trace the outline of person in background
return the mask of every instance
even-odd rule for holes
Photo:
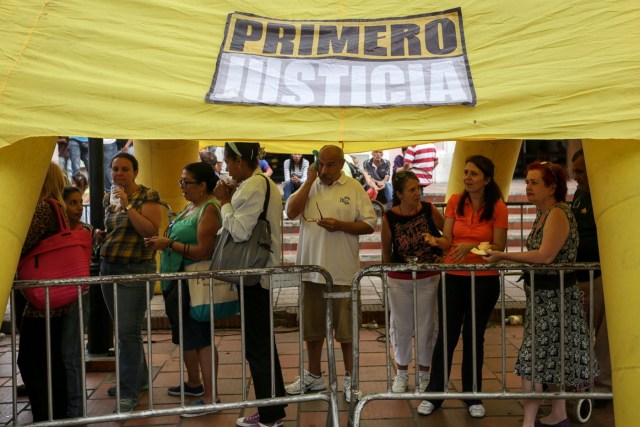
[[[64,333],[65,327],[78,322],[78,306],[76,302],[50,311],[49,317],[50,325],[50,349],[52,405],[53,420],[81,415],[81,375],[76,378],[77,382],[68,380],[78,374],[75,368],[80,368],[80,360],[70,360],[74,355],[79,358],[79,352],[69,348],[65,350],[65,346],[79,347],[79,330],[72,336]],[[20,344],[17,363],[28,395],[34,422],[48,420],[47,361],[45,312],[34,307],[22,297],[24,313],[20,324]],[[21,259],[42,240],[59,232],[58,216],[48,200],[53,199],[58,204],[65,221],[67,221],[65,206],[62,193],[65,185],[65,180],[62,170],[53,161],[49,165],[37,205],[21,251]],[[18,303],[15,310],[19,310]]]
[[[82,402],[82,377],[81,354],[83,347],[80,343],[80,325],[77,310],[74,315],[64,315],[62,319],[62,356],[66,371],[67,379],[67,393],[70,417],[78,417],[83,415]],[[92,225],[81,221],[84,212],[81,191],[78,187],[64,187],[63,196],[70,229],[74,230],[79,229],[92,235],[94,249],[97,247]],[[86,327],[88,319],[89,301],[88,295],[86,292],[83,296],[83,319]]]
[[[57,139],[58,161],[59,166],[65,175],[65,176],[69,176],[71,171],[70,156],[68,146],[68,138],[63,136],[58,136]]]
[[[462,331],[463,350],[462,363],[462,388],[464,392],[474,391],[474,349],[477,372],[477,391],[482,391],[482,369],[484,358],[484,335],[487,323],[500,294],[500,283],[497,271],[482,270],[475,272],[475,305],[472,305],[472,279],[470,271],[448,271],[445,276],[446,307],[442,293],[438,292],[438,311],[439,331],[432,359],[431,379],[426,392],[440,392],[444,390],[445,379],[450,377],[453,355]],[[500,188],[494,180],[495,166],[489,158],[481,155],[473,155],[466,160],[464,172],[464,192],[451,196],[446,205],[443,237],[425,236],[430,245],[448,249],[445,258],[445,264],[464,264],[487,263],[481,256],[472,253],[471,249],[486,241],[492,250],[504,250],[507,241],[508,213]],[[484,417],[485,409],[480,399],[469,399],[464,401],[471,417],[476,418]],[[418,408],[418,414],[428,415],[442,405],[442,400],[431,399],[422,401]],[[448,372],[443,371],[446,357]],[[445,337],[443,332],[445,327],[447,332],[445,353]],[[472,324],[475,311],[475,330]],[[474,347],[473,332],[476,336]]]
[[[103,205],[105,209],[105,234],[101,248],[100,275],[127,275],[156,273],[155,251],[145,245],[144,238],[158,235],[161,219],[161,208],[159,195],[156,191],[135,182],[138,172],[138,161],[134,156],[124,152],[120,152],[113,157],[110,165],[113,183],[121,187],[113,191],[113,195],[119,200],[119,204],[110,204],[110,194],[105,194]],[[137,406],[139,390],[148,388],[148,368],[143,350],[141,331],[146,309],[147,293],[146,281],[118,284],[118,332],[120,376],[120,412],[130,412]],[[115,322],[113,284],[101,284],[102,292],[111,317]],[[116,395],[115,386],[110,391],[110,395]],[[150,296],[154,295],[151,288]]]
[[[439,236],[444,224],[444,216],[433,204],[420,201],[421,193],[418,179],[412,171],[405,171],[393,175],[393,207],[384,213],[381,234],[383,263],[405,263],[409,262],[434,263],[442,261],[442,248],[425,244],[424,234]],[[407,391],[409,377],[408,366],[412,359],[412,344],[414,333],[414,298],[412,274],[408,272],[389,272],[388,277],[388,293],[390,312],[390,337],[392,342],[397,371],[392,387],[393,393],[403,393]],[[437,293],[440,276],[438,272],[421,272],[416,275],[417,318],[420,322],[417,327],[416,346],[418,350],[419,378],[415,391],[424,392],[429,381],[432,354],[437,333],[435,327]]]
[[[212,194],[218,180],[210,163],[198,162],[185,165],[178,183],[184,196],[189,203],[170,225],[164,237],[154,236],[146,239],[146,245],[156,250],[162,250],[160,261],[161,273],[184,271],[184,266],[200,260],[211,259],[220,225],[219,203]],[[220,401],[216,389],[214,394],[211,365],[212,351],[211,322],[195,321],[189,314],[191,304],[188,281],[182,280],[182,319],[184,359],[188,377],[184,387],[185,395],[204,396],[191,404],[199,406]],[[173,343],[180,345],[178,280],[161,282],[167,315],[171,324]],[[181,388],[179,384],[168,389],[168,395],[180,396]],[[208,414],[207,412],[181,414],[185,417],[191,417]],[[218,372],[218,355],[215,349],[216,375]],[[201,382],[200,372],[205,386]]]
[[[595,220],[584,153],[581,148],[572,158],[572,166],[574,177],[578,184],[571,206],[572,211],[576,220],[579,239],[576,262],[600,262],[598,240]],[[611,367],[608,335],[602,279],[600,270],[594,270],[593,308],[593,323],[595,331],[595,354],[599,364],[600,376],[595,379],[595,386],[607,392],[611,392]],[[579,287],[585,295],[585,306],[588,314],[590,295],[589,271],[579,270],[576,273]],[[607,405],[611,400],[594,400],[594,407],[602,407]]]
[[[133,155],[133,140],[131,139],[116,139],[116,144],[118,151],[126,152]]]
[[[83,204],[88,204],[90,201],[89,183],[85,175],[81,172],[73,175],[70,182],[72,186],[77,188],[81,191]]]
[[[344,154],[341,148],[329,144],[320,150],[317,165],[310,166],[307,181],[288,200],[285,209],[289,218],[300,218],[300,234],[296,261],[296,265],[320,265],[333,276],[333,292],[350,292],[353,276],[360,270],[359,247],[359,235],[373,233],[377,218],[371,202],[361,184],[353,178],[346,177],[343,172]],[[287,393],[292,394],[325,389],[321,366],[321,357],[326,331],[325,317],[326,309],[326,300],[323,295],[326,285],[324,277],[318,273],[303,274],[304,334],[308,355],[308,369],[293,383],[286,386]],[[333,323],[336,340],[341,344],[345,371],[343,394],[348,403],[351,399],[352,341],[352,324],[351,299],[333,299]]]
[[[219,180],[213,193],[221,204],[222,226],[230,233],[234,240],[239,242],[248,240],[262,211],[267,189],[266,185],[270,186],[270,196],[266,218],[270,222],[271,234],[271,254],[266,267],[281,266],[281,242],[282,204],[281,196],[278,188],[272,180],[263,178],[258,162],[262,151],[258,143],[238,142],[227,142],[224,149],[224,159],[227,165],[227,169],[237,186],[225,180]],[[271,328],[269,294],[270,276],[263,276],[259,283],[246,283],[243,287],[243,303],[242,308],[245,318],[245,327],[246,357],[250,368],[256,399],[272,398],[272,381],[276,397],[285,396],[284,382],[277,349]],[[256,413],[236,419],[236,427],[282,426],[285,415],[285,404],[259,407]],[[271,339],[274,339],[273,358],[274,371],[272,376]]]
[[[273,172],[273,171],[268,162],[264,159],[260,159],[259,162],[259,166],[265,176],[270,177],[272,176]]]
[[[283,190],[284,194],[283,198],[285,202],[307,179],[307,173],[309,165],[309,161],[303,158],[301,154],[291,154],[291,158],[284,161],[284,185]]]
[[[408,147],[405,152],[403,170],[410,170],[414,172],[419,179],[423,194],[426,187],[430,185],[433,181],[433,172],[438,163],[437,151],[435,145],[431,143],[427,144],[422,144]],[[396,171],[400,171],[399,167]]]
[[[89,172],[89,137],[69,136],[68,139],[68,147],[72,169],[72,176],[80,172],[81,166],[81,161],[83,162],[88,175]]]
[[[66,211],[71,229],[83,229],[92,234],[92,250],[91,263],[98,263],[99,259],[99,252],[101,241],[101,235],[93,226],[88,223],[83,221],[86,211],[84,207],[81,190],[76,187],[64,187],[63,197],[66,207]],[[90,304],[89,292],[83,293],[83,319],[86,333],[89,322]]]
[[[402,153],[397,155],[394,159],[394,161],[392,167],[392,172],[395,176],[395,174],[398,169],[403,170],[404,170],[404,158],[406,151],[408,147],[402,147],[401,149]]]
[[[557,390],[561,385],[577,388],[590,383],[591,375],[598,376],[597,359],[590,365],[590,353],[592,348],[582,303],[583,295],[577,284],[575,273],[569,270],[564,272],[564,295],[560,291],[560,274],[558,270],[535,271],[533,302],[531,296],[530,274],[525,271],[524,278],[525,282],[526,308],[523,337],[515,368],[515,374],[521,377],[523,392],[542,391],[543,383]],[[526,192],[528,200],[536,206],[536,217],[527,240],[527,252],[504,252],[492,249],[485,258],[487,262],[494,263],[505,260],[521,263],[550,264],[575,262],[578,249],[578,233],[577,224],[569,206],[565,203],[568,175],[562,166],[549,162],[534,162],[526,167]],[[523,427],[554,426],[565,427],[571,424],[567,416],[565,399],[551,399],[551,413],[544,418],[536,419],[540,401],[525,398]],[[564,324],[564,343],[560,342],[561,333],[559,327]],[[535,303],[535,322],[531,324],[532,308]],[[564,346],[564,361],[558,358],[562,354]],[[535,357],[532,352],[535,338]],[[534,366],[535,378],[532,373],[532,362]]]
[[[390,181],[391,171],[391,166],[390,162],[382,157],[383,153],[379,150],[372,151],[372,158],[365,161],[363,165],[364,169],[371,179],[376,190],[379,194],[382,190],[384,195],[384,200],[379,200],[386,205],[387,209],[390,209],[392,205],[394,192]]]
[[[372,201],[377,199],[378,193],[374,185],[373,181],[366,172],[360,168],[359,160],[354,156],[348,156],[351,158],[351,162],[345,161],[351,174],[351,177],[355,179],[360,183],[367,194]]]
[[[109,192],[112,184],[112,180],[110,170],[111,159],[119,152],[117,141],[116,139],[103,138],[103,154],[104,176],[104,186],[105,192]]]

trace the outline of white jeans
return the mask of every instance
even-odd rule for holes
[[[388,278],[389,287],[388,292],[390,311],[390,326],[389,331],[395,359],[397,364],[405,366],[412,361],[412,340],[414,333],[414,316],[413,289],[412,280],[405,280]],[[437,294],[440,275],[417,280],[417,316],[418,322],[416,334],[417,338],[416,345],[418,356],[419,366],[430,366],[437,335],[436,327],[437,309]]]

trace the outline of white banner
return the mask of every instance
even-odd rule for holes
[[[319,21],[283,21],[239,13],[229,14],[227,30],[211,87],[205,101],[215,103],[253,104],[292,106],[354,107],[429,106],[462,104],[475,105],[476,99],[465,50],[460,9],[410,17],[367,20]]]

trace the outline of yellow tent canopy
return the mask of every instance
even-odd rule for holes
[[[5,267],[0,270],[0,306],[4,306],[24,238],[39,191],[34,184],[42,182],[57,134],[147,140],[156,148],[156,141],[168,140],[166,157],[180,148],[176,140],[209,140],[213,146],[229,140],[260,141],[269,152],[305,152],[330,142],[343,142],[347,152],[389,148],[430,140],[479,141],[533,139],[583,139],[590,168],[595,211],[600,239],[607,306],[616,307],[607,313],[616,393],[616,425],[634,425],[640,415],[634,396],[640,377],[637,328],[627,327],[637,323],[640,292],[625,286],[638,278],[637,243],[640,233],[638,222],[620,220],[634,217],[640,208],[639,190],[635,182],[640,146],[640,48],[640,3],[636,0],[576,0],[550,1],[478,0],[439,1],[301,0],[293,3],[250,0],[191,1],[158,0],[0,0],[0,178],[0,239],[5,243],[0,250]],[[283,20],[325,20],[393,18],[427,14],[461,7],[467,58],[475,92],[476,106],[403,107],[383,108],[306,107],[302,108],[205,103],[224,37],[227,16],[234,11]]]
[[[483,140],[496,138],[537,139],[587,138],[592,139],[640,138],[640,91],[636,82],[640,71],[639,29],[640,5],[635,1],[569,0],[561,2],[493,1],[489,0],[373,2],[362,0],[327,1],[305,0],[292,7],[285,3],[256,1],[189,2],[112,0],[107,2],[88,0],[2,0],[0,9],[0,148],[28,136],[67,135],[145,139],[192,139],[217,141],[260,140],[269,152],[291,152],[290,144],[315,147],[327,141],[343,141],[350,151],[367,151],[373,146],[389,148],[425,140]],[[477,98],[477,106],[369,108],[301,108],[204,103],[216,65],[228,14],[237,11],[283,19],[362,19],[406,16],[434,12],[461,6],[468,58]]]

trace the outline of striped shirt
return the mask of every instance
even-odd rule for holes
[[[433,180],[433,175],[432,173],[436,166],[438,160],[436,148],[434,144],[420,144],[422,145],[411,146],[405,151],[404,162],[409,164],[409,168],[413,171],[420,181],[420,186],[425,187],[431,184]]]
[[[108,192],[103,199],[103,206],[105,209],[105,227],[106,235],[101,248],[101,257],[106,261],[112,263],[124,263],[146,261],[154,259],[155,255],[155,250],[144,245],[144,239],[135,229],[129,220],[128,215],[120,208],[116,210],[114,207],[109,205],[110,196]],[[159,202],[159,195],[156,191],[141,185],[128,199],[133,209],[140,211],[143,204],[147,202]]]

